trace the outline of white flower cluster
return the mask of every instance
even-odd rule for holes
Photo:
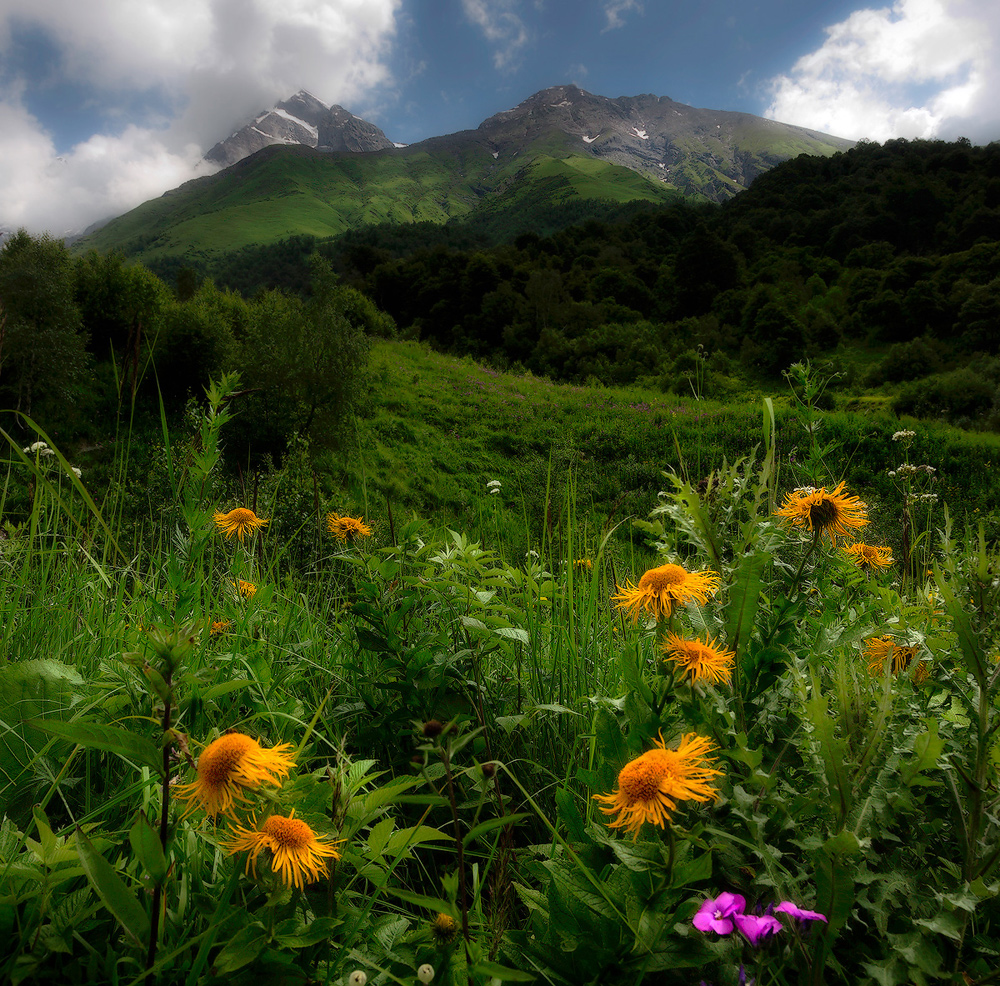
[[[816,492],[816,488],[811,486],[802,486],[804,487],[799,487],[794,490],[795,493],[803,496],[810,495]]]
[[[43,458],[54,457],[56,453],[53,449],[48,446],[46,442],[42,441],[37,441],[23,448],[22,452],[27,455],[32,455],[39,459]],[[82,478],[82,470],[74,466],[69,466],[70,469],[77,479]]]
[[[892,436],[892,441],[908,440],[914,438],[916,434],[916,432],[912,430],[901,430],[894,433]]]
[[[501,481],[494,479],[487,482],[487,490],[488,494],[493,495],[499,494],[502,486]]]
[[[912,494],[907,497],[907,505],[922,504],[932,504],[938,501],[938,495],[933,493],[926,493],[924,494]]]
[[[44,457],[54,456],[55,452],[43,441],[37,441],[21,450],[26,454],[36,455]]]
[[[907,463],[902,463],[894,470],[889,470],[888,474],[890,478],[908,478],[923,473],[931,476],[936,472],[936,468],[928,465],[914,465]]]

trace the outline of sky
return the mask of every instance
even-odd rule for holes
[[[651,93],[699,107],[743,111],[851,139],[967,138],[979,144],[1000,136],[1000,2],[996,0],[899,0],[883,7],[850,0],[506,0],[35,0],[0,0],[0,227],[62,236],[116,215],[212,169],[201,160],[206,150],[273,104],[303,88],[376,124],[393,140],[405,144],[466,129],[548,87],[572,83],[607,98]]]

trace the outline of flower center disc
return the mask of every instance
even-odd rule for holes
[[[660,784],[667,771],[662,757],[654,755],[663,751],[652,750],[641,756],[624,767],[618,776],[619,791],[633,803],[653,800],[659,791]]]
[[[255,744],[253,738],[240,734],[229,734],[221,737],[207,748],[199,758],[198,767],[199,776],[207,783],[217,785],[227,782],[247,753]]]
[[[687,573],[684,568],[678,565],[669,564],[647,571],[640,580],[640,587],[660,591],[684,584],[687,577]]]
[[[313,835],[312,831],[307,824],[298,818],[277,816],[272,815],[264,822],[263,831],[269,836],[280,846],[292,849],[300,849],[308,845]]]
[[[828,527],[836,520],[838,511],[837,505],[832,499],[824,498],[809,506],[809,518],[813,527],[822,529]]]

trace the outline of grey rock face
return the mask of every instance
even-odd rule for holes
[[[364,152],[389,148],[393,145],[379,128],[351,114],[340,106],[329,107],[304,90],[276,105],[273,109],[260,114],[250,123],[218,143],[205,155],[205,159],[227,167],[264,148],[275,144],[298,145],[333,151]]]

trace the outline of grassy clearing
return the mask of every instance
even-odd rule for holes
[[[217,515],[248,519],[249,499],[219,473],[229,378],[188,419],[193,433],[154,452],[156,467],[118,455],[119,484],[98,507],[58,452],[12,450],[6,490],[30,489],[28,512],[2,543],[0,787],[0,977],[13,983],[382,983],[668,983],[881,984],[994,982],[1000,958],[997,738],[1000,719],[996,559],[982,526],[952,526],[899,496],[921,496],[934,476],[891,477],[897,506],[793,489],[838,481],[826,463],[919,462],[926,450],[952,455],[956,474],[985,449],[941,429],[893,437],[893,422],[842,413],[823,419],[824,442],[789,442],[785,433],[817,436],[811,404],[733,408],[646,393],[562,388],[394,343],[377,349],[372,404],[359,421],[360,453],[334,503],[296,452],[284,473],[261,482],[243,538],[224,535]],[[879,529],[909,531],[891,563],[860,568],[832,533],[836,519],[858,523],[855,532],[877,546]],[[162,488],[137,532],[115,505],[153,474]],[[326,531],[329,508],[372,524],[338,540]]]

